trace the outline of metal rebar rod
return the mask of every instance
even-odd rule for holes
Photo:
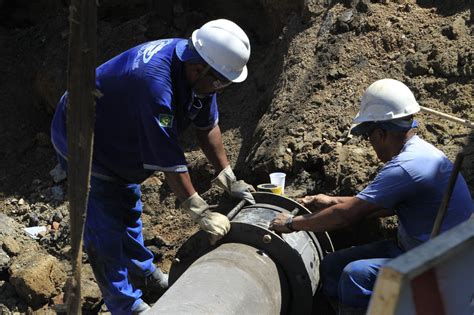
[[[246,205],[247,201],[244,199],[242,199],[227,215],[228,219],[231,220],[232,220],[235,215]]]
[[[463,119],[444,113],[431,109],[426,107],[420,106],[421,111],[424,112],[435,115],[442,118],[461,124],[467,127],[474,128],[474,123],[469,121],[465,119]]]
[[[454,187],[457,179],[457,176],[460,170],[463,160],[464,156],[462,153],[458,153],[456,157],[452,172],[448,182],[447,188],[439,208],[434,224],[431,234],[430,238],[434,238],[438,235],[445,216]]]

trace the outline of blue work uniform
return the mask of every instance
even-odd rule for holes
[[[143,244],[141,215],[142,211],[140,184],[155,171],[178,172],[188,172],[187,164],[184,153],[178,142],[178,135],[192,123],[196,128],[206,130],[214,128],[218,122],[218,111],[215,93],[202,98],[196,98],[185,76],[185,64],[176,53],[176,46],[186,39],[163,39],[142,44],[124,52],[96,68],[96,86],[101,95],[96,100],[96,110],[91,184],[84,235],[84,245],[106,304],[112,314],[130,314],[141,302],[142,292],[131,285],[127,274],[133,273],[143,277],[154,273],[153,255]],[[52,142],[63,165],[67,164],[67,137],[66,118],[68,95],[66,91],[58,104],[51,127]]]
[[[398,241],[387,240],[341,250],[329,255],[323,259],[321,270],[323,281],[323,289],[328,296],[338,299],[344,305],[352,307],[364,307],[368,305],[379,269],[390,260],[428,240],[440,205],[448,184],[449,179],[453,169],[453,164],[440,150],[415,135],[406,142],[400,153],[385,164],[372,183],[355,197],[394,211],[399,218]],[[460,173],[457,179],[441,229],[441,233],[467,220],[474,211],[474,205],[467,184]]]

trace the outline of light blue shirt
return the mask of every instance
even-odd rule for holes
[[[406,142],[400,153],[385,164],[374,180],[361,192],[356,197],[371,203],[376,204],[395,211],[399,218],[399,233],[403,245],[408,249],[414,247],[415,243],[428,240],[432,230],[436,215],[446,190],[453,166],[450,160],[438,149],[415,135]],[[443,232],[467,220],[474,211],[474,204],[467,185],[463,177],[459,173],[441,229]]]

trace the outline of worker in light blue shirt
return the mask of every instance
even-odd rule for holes
[[[365,217],[398,215],[399,221],[397,240],[386,240],[340,250],[328,255],[323,258],[320,268],[323,292],[328,296],[338,310],[338,314],[365,314],[379,270],[385,264],[392,259],[428,240],[451,174],[454,166],[443,153],[430,144],[418,137],[415,133],[413,115],[421,109],[411,91],[400,80],[384,79],[375,82],[367,88],[362,98],[359,112],[354,121],[357,125],[351,130],[352,134],[364,137],[369,140],[379,159],[385,164],[376,177],[366,188],[354,197],[332,196],[321,194],[302,198],[300,202],[312,210],[312,214],[293,217],[287,214],[279,214],[271,223],[271,228],[282,233],[300,230],[306,230],[318,232],[335,230],[352,224]],[[474,211],[474,205],[464,178],[459,173],[441,229],[443,232],[469,219]]]
[[[153,265],[153,255],[143,244],[141,215],[142,211],[140,184],[155,171],[163,171],[168,184],[181,202],[181,206],[201,228],[210,234],[210,242],[214,243],[229,231],[230,223],[226,216],[209,210],[209,206],[195,190],[191,182],[184,153],[178,142],[178,135],[190,125],[194,125],[200,147],[218,173],[214,182],[234,197],[255,203],[251,194],[253,187],[241,180],[237,180],[229,164],[221,138],[216,94],[230,84],[244,81],[247,76],[246,64],[250,55],[249,38],[239,26],[228,20],[221,19],[211,21],[194,31],[190,39],[165,39],[144,43],[128,50],[106,62],[96,69],[96,86],[100,95],[96,100],[96,110],[91,184],[84,235],[84,246],[108,309],[114,314],[143,313],[150,308],[141,298],[142,292],[130,283],[130,275],[134,274],[161,288],[166,288],[168,277]],[[64,167],[67,163],[67,118],[68,95],[66,91],[59,103],[51,126],[52,142]]]
[[[386,209],[393,209],[399,219],[398,238],[406,251],[428,240],[432,231],[434,221],[453,169],[453,164],[442,152],[416,135],[414,135],[407,140],[400,153],[385,164],[374,180],[360,193],[356,197],[371,203],[381,205]],[[462,175],[458,175],[448,208],[443,221],[441,233],[467,219],[472,214],[472,203],[468,187]]]

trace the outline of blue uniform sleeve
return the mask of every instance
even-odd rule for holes
[[[405,200],[411,196],[416,192],[415,182],[411,177],[401,166],[392,164],[387,164],[377,175],[375,179],[362,191],[355,197],[377,205],[382,206],[387,209],[396,210],[395,208],[400,201]]]
[[[53,146],[59,155],[66,159],[67,157],[67,126],[66,128],[67,112],[68,94],[66,91],[62,96],[57,106],[53,119],[51,127],[51,138]]]
[[[193,123],[197,129],[208,130],[214,128],[218,123],[218,109],[216,97],[216,92],[212,96],[202,99],[197,98],[193,101],[199,104],[194,104],[201,107],[201,109],[194,119],[193,118]]]

